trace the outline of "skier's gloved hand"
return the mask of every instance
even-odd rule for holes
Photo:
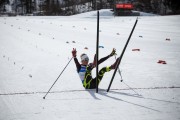
[[[111,57],[118,54],[116,54],[116,49],[114,47],[110,55],[109,56]]]
[[[89,65],[91,69],[95,68],[96,67],[94,63],[90,63]]]
[[[77,52],[75,48],[73,48],[72,52],[72,56],[75,57],[76,57],[76,54]]]

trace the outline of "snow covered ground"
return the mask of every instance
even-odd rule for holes
[[[73,48],[77,48],[78,58],[81,53],[87,53],[92,61],[96,48],[96,17],[93,12],[88,14],[66,17],[4,17],[0,17],[0,120],[78,120],[167,120],[180,120],[180,104],[180,49],[180,16],[140,16],[138,22],[132,37],[122,60],[120,67],[123,79],[123,82],[120,82],[121,76],[117,73],[111,87],[111,91],[107,93],[106,90],[109,84],[113,71],[106,73],[99,87],[99,93],[96,93],[95,90],[85,90],[82,85],[78,75],[76,69],[73,59],[45,99],[43,97],[71,58],[71,52]],[[100,58],[110,54],[112,48],[116,48],[119,57],[137,17],[116,17],[104,15],[100,17],[100,46],[105,47],[99,49]],[[112,57],[98,67],[110,65],[116,60]],[[162,59],[166,64],[157,63]],[[95,76],[95,69],[92,74]],[[132,87],[134,91],[128,87]]]

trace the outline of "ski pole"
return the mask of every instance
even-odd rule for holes
[[[140,96],[140,94],[139,94],[132,88],[123,81],[123,83],[127,86],[138,95]]]
[[[119,66],[122,58],[124,54],[128,44],[130,40],[134,30],[138,21],[138,19],[136,19],[135,23],[132,30],[131,31],[131,32],[125,45],[121,54],[119,58],[120,58],[117,64],[112,77],[108,87],[107,92],[109,92],[110,88],[116,74],[117,70],[117,69]]]
[[[124,82],[121,74],[120,68],[118,66],[118,72],[121,78],[121,82],[122,82],[128,87],[132,90],[133,90],[136,94],[141,95],[139,94],[132,88]],[[116,60],[116,55],[115,58]]]
[[[67,64],[60,74],[55,81],[46,94],[43,98],[44,100],[45,98],[52,88],[57,81],[64,71],[69,64],[73,58],[74,57],[72,57]]]
[[[118,66],[118,71],[120,75],[121,78],[121,82],[123,82],[123,80],[120,69]],[[116,61],[116,57],[115,55],[115,59]]]
[[[98,70],[99,72],[98,68],[99,69],[98,65],[98,61],[99,57],[98,59],[99,55],[99,11],[97,11],[97,37],[96,50],[96,76],[98,76]],[[98,77],[96,77],[96,93],[98,93]]]

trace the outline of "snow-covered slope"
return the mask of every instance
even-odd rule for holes
[[[103,9],[99,11],[101,16],[101,17],[105,17],[105,16],[109,17],[111,17],[109,16],[114,17],[114,13],[112,9]],[[97,11],[93,11],[91,12],[87,12],[75,15],[73,16],[75,16],[78,17],[76,16],[83,17],[94,17],[92,16],[96,17],[97,15]],[[148,13],[137,11],[133,11],[131,12],[135,12],[138,13],[136,12],[140,13],[140,16],[158,16],[158,15],[150,13]],[[115,17],[119,17],[121,16],[117,16]]]
[[[180,16],[162,16],[140,17],[132,37],[122,60],[120,67],[123,79],[123,82],[120,82],[121,78],[117,72],[109,94],[106,90],[109,84],[113,71],[106,73],[99,87],[100,89],[98,94],[93,90],[88,91],[84,89],[78,76],[73,59],[70,63],[45,99],[43,97],[71,58],[71,50],[76,47],[78,56],[82,53],[87,53],[91,62],[95,53],[96,45],[96,16],[89,15],[90,16],[51,17],[1,17],[0,20],[0,99],[0,120],[17,120],[21,119],[28,120],[60,120],[70,120],[74,119],[81,120],[98,120],[118,120],[122,119],[127,120],[153,120],[157,119],[162,120],[176,120],[180,119],[180,94],[179,90],[180,84],[179,80],[180,74],[180,40],[179,42],[180,34]],[[100,57],[104,57],[111,52],[112,48],[116,48],[118,56],[120,55],[132,28],[137,17],[106,17],[100,16],[100,46],[105,47],[100,49]],[[112,57],[98,67],[110,65],[116,60]],[[160,64],[158,60],[164,60],[167,64]],[[95,76],[95,70],[92,75]],[[129,85],[133,90],[128,87]],[[84,49],[86,47],[89,49]]]

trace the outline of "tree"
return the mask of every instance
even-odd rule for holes
[[[165,4],[172,10],[173,14],[180,14],[180,1],[178,0],[166,0]]]
[[[4,5],[6,1],[7,0],[0,0],[0,7]]]
[[[0,0],[0,10],[5,11],[6,11],[5,6],[5,4],[9,4],[9,0]]]
[[[48,15],[49,14],[50,8],[50,0],[46,0],[45,3],[45,8],[44,6],[45,14]]]

